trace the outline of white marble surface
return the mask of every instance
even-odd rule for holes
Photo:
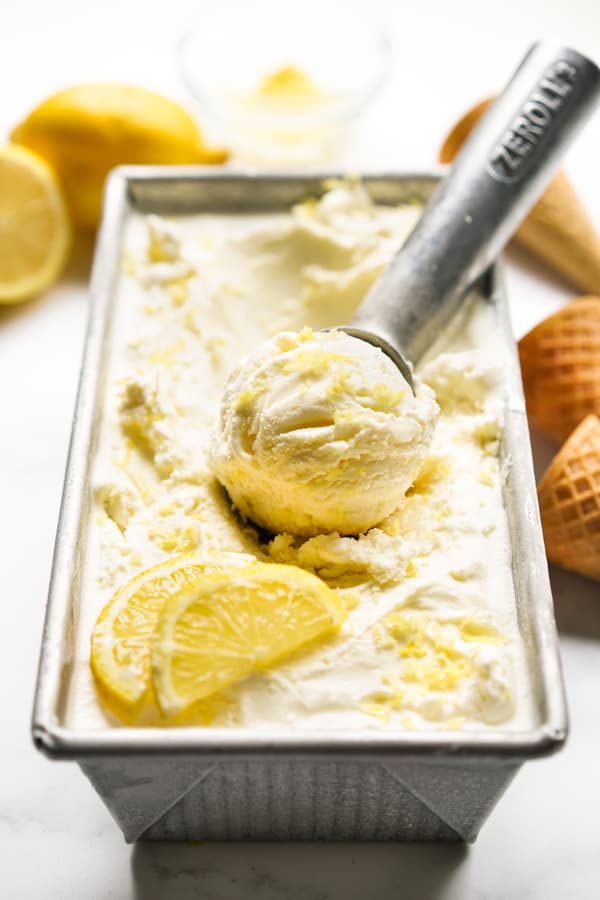
[[[497,807],[475,846],[321,845],[125,845],[116,826],[75,765],[51,763],[35,753],[29,739],[29,719],[51,554],[85,321],[90,247],[80,247],[67,275],[52,292],[22,308],[0,311],[0,587],[2,649],[0,657],[0,895],[7,900],[190,900],[199,897],[233,900],[257,896],[266,900],[375,897],[438,898],[445,900],[591,900],[600,896],[600,589],[596,584],[556,570],[553,581],[572,723],[569,744],[560,756],[526,765]],[[352,167],[424,168],[432,164],[443,131],[464,107],[497,88],[533,39],[550,36],[600,57],[600,10],[597,1],[507,0],[501,5],[467,0],[446,4],[425,0],[410,5],[385,0],[397,48],[392,81],[357,128],[343,158]],[[61,84],[91,78],[132,80],[177,93],[172,54],[175,37],[193,9],[210,10],[212,4],[179,0],[160,5],[137,0],[78,3],[73,0],[22,0],[17,4],[2,0],[0,38],[0,133],[5,133],[30,105]],[[508,285],[516,333],[521,333],[573,294],[516,253],[509,257]],[[600,184],[597,173],[600,142],[600,113],[569,154],[566,165],[600,228]],[[543,466],[550,448],[539,446],[538,463]]]

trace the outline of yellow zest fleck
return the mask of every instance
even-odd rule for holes
[[[446,720],[445,727],[449,730],[457,730],[462,729],[465,723],[465,718],[462,716],[455,716]]]
[[[492,625],[472,618],[466,618],[460,625],[460,636],[463,641],[472,643],[491,644],[505,644],[506,640]]]
[[[357,594],[349,591],[340,596],[341,599],[346,609],[349,611],[359,606],[360,602],[360,596]]]
[[[132,452],[135,445],[130,438],[126,438],[124,445],[123,455],[121,459],[115,458],[115,464],[119,467],[124,469],[130,465],[132,457]]]
[[[316,197],[308,197],[303,201],[295,205],[293,209],[293,212],[307,218],[314,218],[316,215],[318,202]]]
[[[372,634],[374,643],[377,649],[382,650],[389,650],[394,648],[395,642],[384,627],[381,624],[377,623],[372,627]]]
[[[315,332],[309,326],[305,326],[296,336],[296,340],[300,343],[303,343],[315,340]]]
[[[328,351],[321,348],[301,348],[293,357],[284,364],[283,369],[284,374],[290,374],[298,372],[305,376],[319,377],[327,373],[334,362],[342,362],[350,364],[354,361],[349,356]]]
[[[340,409],[336,409],[334,413],[334,421],[336,425],[352,425],[361,422],[361,415],[355,410],[351,408],[342,408]]]
[[[197,549],[199,542],[199,535],[197,527],[191,524],[182,528],[178,528],[171,531],[161,526],[155,526],[148,529],[148,537],[157,542],[159,547],[166,552],[186,553]]]
[[[152,501],[153,493],[147,481],[138,470],[133,469],[128,463],[122,462],[121,463],[117,462],[118,467],[124,472],[138,492],[142,499],[146,504]]]
[[[334,374],[330,384],[327,386],[326,395],[328,399],[335,400],[348,391],[348,377],[349,373],[344,371],[339,371]]]
[[[134,277],[137,275],[137,267],[135,259],[132,253],[128,251],[124,251],[122,259],[122,271],[127,275]]]
[[[405,615],[399,612],[392,612],[384,618],[383,623],[390,635],[397,641],[408,641],[415,635],[421,638],[424,634],[425,627],[427,623],[427,616],[424,614],[417,614],[410,616]]]
[[[395,710],[400,708],[404,702],[406,693],[405,688],[396,673],[387,673],[382,676],[382,682],[388,688],[388,692],[382,696],[384,700]]]
[[[193,333],[200,337],[201,331],[198,325],[197,318],[197,312],[195,308],[193,308],[188,310],[185,314],[183,321],[184,326]]]
[[[462,583],[466,581],[468,577],[466,573],[462,570],[451,570],[449,574],[456,581]]]
[[[260,393],[256,388],[254,389],[247,389],[239,393],[234,406],[234,411],[243,413],[253,402]]]
[[[451,470],[449,466],[441,457],[429,456],[425,460],[414,483],[407,491],[407,496],[411,496],[415,494],[425,494],[431,491],[432,487],[448,475],[449,475]]]
[[[183,340],[179,340],[173,344],[154,351],[148,355],[149,362],[154,365],[161,365],[169,369],[173,367],[178,360],[178,356],[185,346]]]
[[[405,391],[401,389],[394,391],[384,383],[377,383],[372,386],[360,388],[356,393],[360,399],[370,401],[370,403],[376,411],[388,412],[397,407],[405,395]]]
[[[391,713],[390,708],[387,706],[379,703],[362,701],[359,705],[359,709],[364,713],[385,722],[389,720]]]
[[[188,281],[188,279],[179,279],[179,280],[172,282],[168,285],[167,290],[174,306],[182,306],[188,298],[190,291]]]
[[[116,455],[112,458],[115,466],[122,470],[134,486],[144,502],[147,503],[151,500],[153,493],[148,483],[139,471],[135,470],[131,465],[132,461],[132,452],[134,444],[129,436],[125,442],[125,448],[122,457]]]
[[[489,459],[481,468],[479,474],[479,482],[485,485],[492,487],[494,484],[494,477],[496,474],[498,469],[497,464],[495,459]]]
[[[409,681],[414,680],[424,684],[429,690],[446,691],[455,690],[466,677],[471,674],[472,670],[467,660],[460,660],[453,662],[448,661],[444,656],[439,656],[436,664],[428,667],[415,664],[408,664],[402,676]]]
[[[399,651],[399,655],[403,658],[410,658],[412,657],[421,658],[426,656],[428,651],[424,645],[419,640],[411,640],[404,645]]]

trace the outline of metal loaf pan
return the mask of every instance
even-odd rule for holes
[[[171,214],[284,210],[306,196],[322,193],[324,182],[336,174],[239,174],[194,168],[127,167],[118,170],[110,177],[92,277],[92,301],[56,544],[33,716],[33,741],[50,758],[76,760],[119,824],[128,842],[144,839],[222,839],[474,840],[485,819],[523,762],[556,751],[565,741],[567,722],[552,603],[539,518],[520,375],[505,300],[496,269],[486,275],[484,289],[498,316],[498,338],[510,347],[503,456],[504,494],[512,545],[512,567],[519,619],[539,718],[527,731],[290,733],[208,728],[117,728],[82,732],[64,727],[64,712],[78,616],[85,529],[90,500],[89,481],[99,419],[110,317],[121,258],[124,221],[130,210]],[[426,201],[440,174],[365,174],[364,182],[376,202]]]

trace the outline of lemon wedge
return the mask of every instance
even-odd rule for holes
[[[177,715],[201,700],[257,671],[261,671],[312,641],[334,634],[345,619],[346,610],[338,595],[315,576],[295,567],[276,564],[256,563],[246,568],[204,575],[193,588],[185,588],[163,606],[151,643],[152,677],[157,700],[162,713],[167,716]]]
[[[227,151],[207,145],[194,119],[178,104],[167,97],[134,85],[105,82],[72,85],[44,100],[12,131],[11,140],[40,154],[55,170],[64,188],[74,224],[85,229],[95,229],[100,217],[104,181],[110,169],[121,164],[207,164],[222,163],[227,157]]]
[[[193,589],[205,577],[206,573],[248,566],[255,559],[246,553],[223,552],[209,557],[205,554],[185,554],[170,558],[137,574],[116,592],[100,613],[93,632],[91,646],[91,666],[101,698],[108,709],[126,722],[133,722],[143,706],[153,700],[150,673],[150,639],[156,625],[160,611],[167,600],[182,590]]]
[[[66,262],[71,242],[71,230],[65,203],[57,179],[46,163],[33,153],[23,148],[7,145],[0,148],[0,303],[18,303],[39,294],[55,281]]]

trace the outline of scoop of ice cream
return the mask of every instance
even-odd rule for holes
[[[380,349],[340,331],[316,332],[306,329],[298,333],[281,332],[247,357],[229,377],[224,392],[218,425],[212,441],[211,458],[213,469],[241,514],[271,531],[307,535],[331,532],[354,535],[365,531],[394,511],[415,479],[430,446],[439,410],[431,389],[418,383],[416,397],[394,363]]]

